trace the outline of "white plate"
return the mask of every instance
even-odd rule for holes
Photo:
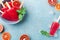
[[[1,17],[1,20],[8,24],[16,24],[20,22],[22,20],[15,21],[11,21],[5,20],[5,19]]]

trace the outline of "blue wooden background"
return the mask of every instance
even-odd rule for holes
[[[25,13],[27,13],[23,20],[21,20],[23,21],[18,23],[18,24],[13,25],[5,23],[4,21],[0,19],[0,23],[4,25],[5,30],[3,31],[8,32],[11,34],[11,40],[19,40],[19,39],[22,34],[26,34],[30,36],[31,40],[60,40],[60,30],[58,30],[57,35],[57,37],[48,37],[41,35],[40,31],[43,30],[48,31],[49,33],[50,28],[49,27],[53,21],[57,19],[60,14],[60,11],[56,11],[55,8],[56,7],[53,7],[48,4],[48,0],[24,0],[24,7],[26,7],[27,12]],[[0,40],[2,40],[1,37],[2,33],[0,33]],[[51,12],[52,10],[54,13],[53,15]],[[21,1],[23,0],[19,0]],[[59,0],[58,1],[60,2]]]

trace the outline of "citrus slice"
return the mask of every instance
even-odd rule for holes
[[[48,2],[51,6],[55,6],[57,2],[57,0],[48,0]]]
[[[5,31],[2,35],[2,39],[5,40],[10,40],[11,36],[10,33],[6,32]]]
[[[12,5],[13,3],[13,6],[20,7],[21,3],[18,1],[13,1]]]
[[[55,6],[56,11],[57,10],[60,10],[60,3],[57,3]]]
[[[25,34],[23,34],[20,38],[20,40],[30,40],[29,36]]]
[[[0,24],[0,32],[4,31],[3,30],[3,26],[4,25]]]

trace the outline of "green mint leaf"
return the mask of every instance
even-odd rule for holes
[[[17,10],[18,16],[19,14],[19,19],[22,20],[24,15],[26,14],[26,9],[22,7],[20,10]]]
[[[21,9],[21,14],[25,15],[24,14],[26,13],[26,9],[24,8]]]
[[[18,14],[21,14],[21,11],[19,10],[17,10]]]
[[[19,14],[19,19],[22,20],[23,19],[23,15]]]
[[[26,13],[26,9],[25,8],[21,8],[23,9],[17,10],[18,13],[24,15]]]
[[[49,33],[43,30],[41,31],[40,31],[42,35],[44,35],[49,37],[50,36]]]

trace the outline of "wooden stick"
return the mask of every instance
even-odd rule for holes
[[[6,4],[7,5],[10,10],[11,8],[10,6],[7,1]]]
[[[13,2],[15,1],[11,0],[12,4],[13,7]]]
[[[20,6],[21,9],[24,3],[23,1]]]
[[[4,9],[5,7],[6,6],[2,3],[1,3],[3,7]]]
[[[5,8],[4,3],[3,5],[2,0],[0,0],[0,5],[1,3],[4,8]]]
[[[58,23],[60,19],[60,15],[57,20]]]
[[[13,0],[10,1],[13,2]]]
[[[5,13],[0,10],[0,11],[2,14]]]

